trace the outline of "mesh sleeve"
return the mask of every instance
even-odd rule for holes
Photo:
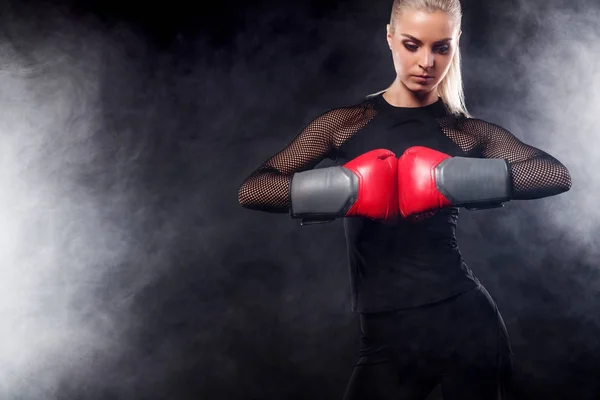
[[[285,147],[266,161],[246,178],[241,185],[238,192],[238,202],[245,208],[275,213],[288,213],[290,205],[289,192],[291,180],[294,173],[314,168],[319,162],[326,158],[334,158],[337,148],[342,143],[363,127],[372,119],[374,112],[369,112],[363,107],[357,106],[333,109],[319,116],[310,123]]]
[[[483,158],[499,158],[507,160],[510,166],[512,178],[512,198],[518,200],[535,199],[555,195],[569,190],[571,186],[571,175],[565,166],[555,158],[541,150],[524,143],[507,130],[497,125],[479,120],[469,120],[468,126],[474,130]]]

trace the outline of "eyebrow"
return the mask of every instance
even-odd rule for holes
[[[406,37],[418,43],[418,44],[422,44],[423,42],[416,38],[408,34],[402,33],[401,35]],[[435,42],[435,44],[453,40],[450,37],[448,38],[442,39],[440,40]]]

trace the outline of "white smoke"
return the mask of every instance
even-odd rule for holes
[[[118,314],[111,315],[99,301],[115,266],[123,259],[127,250],[127,232],[106,217],[106,198],[94,194],[95,183],[80,178],[96,162],[93,135],[101,126],[100,74],[103,47],[99,38],[88,32],[82,36],[63,34],[38,39],[40,44],[29,48],[27,58],[14,45],[12,40],[4,39],[0,44],[0,185],[2,192],[0,199],[0,399],[51,399],[64,379],[72,380],[90,373],[94,358],[105,353],[116,352],[122,330],[117,321]],[[109,207],[124,207],[117,196]]]
[[[548,152],[564,164],[571,173],[573,185],[570,191],[561,195],[528,203],[525,207],[536,211],[530,215],[539,219],[540,227],[564,232],[566,240],[573,240],[582,250],[597,247],[596,234],[600,228],[600,214],[597,195],[600,191],[600,158],[596,155],[600,144],[599,126],[600,108],[600,38],[600,4],[590,4],[584,7],[562,4],[558,0],[545,3],[516,1],[519,5],[508,9],[504,5],[494,4],[494,25],[490,30],[487,50],[491,57],[468,59],[467,75],[471,69],[480,72],[479,80],[487,87],[498,91],[500,100],[493,99],[490,106],[479,110],[483,118],[504,126],[525,142]]]
[[[570,313],[582,320],[588,318],[593,303],[581,299],[597,297],[600,287],[600,277],[597,273],[597,261],[600,254],[600,209],[597,204],[600,191],[599,125],[600,111],[600,4],[577,2],[566,4],[560,0],[552,0],[542,4],[517,0],[518,6],[507,8],[504,4],[494,3],[493,21],[486,42],[488,57],[476,57],[471,62],[484,86],[496,90],[498,95],[490,93],[490,106],[484,109],[483,118],[507,128],[525,142],[552,154],[570,170],[573,185],[570,191],[556,196],[530,201],[509,203],[505,212],[496,212],[495,226],[503,233],[514,236],[506,241],[508,248],[498,245],[494,248],[504,254],[519,254],[513,259],[518,268],[489,271],[490,276],[496,274],[497,280],[508,285],[515,280],[522,280],[548,291],[557,299],[563,299]],[[519,305],[521,317],[527,304],[537,316],[543,312],[529,301]],[[489,253],[481,257],[495,258]]]
[[[600,146],[600,30],[598,22],[600,15],[598,8],[589,7],[584,11],[576,12],[558,9],[546,11],[537,39],[528,43],[521,61],[526,68],[528,80],[530,84],[527,110],[532,114],[529,129],[531,140],[554,155],[568,167],[572,175],[573,185],[571,191],[543,203],[543,218],[565,232],[569,238],[586,248],[597,244],[596,234],[600,227],[600,209],[597,204],[600,191],[600,159],[597,152]]]

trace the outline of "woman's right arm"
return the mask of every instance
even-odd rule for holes
[[[310,123],[283,149],[266,161],[246,178],[241,185],[238,192],[238,202],[245,208],[273,213],[288,213],[290,208],[290,186],[293,174],[311,169],[325,158],[334,158],[339,143],[344,137],[349,137],[365,125],[364,118],[364,110],[360,107],[335,108],[319,116]]]
[[[320,161],[330,156],[334,150],[332,128],[335,124],[335,118],[336,110],[332,110],[318,117],[309,124],[284,148],[266,161],[246,178],[241,185],[238,192],[238,202],[245,208],[275,213],[288,213],[290,205],[289,190],[293,173],[299,172],[314,168]]]

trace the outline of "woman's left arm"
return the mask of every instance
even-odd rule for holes
[[[471,120],[477,133],[478,143],[481,151],[481,155],[485,158],[506,159],[510,168],[512,184],[512,199],[518,200],[535,199],[556,195],[568,191],[571,187],[571,177],[567,168],[558,160],[544,151],[524,143],[507,130],[497,125],[480,120]]]

